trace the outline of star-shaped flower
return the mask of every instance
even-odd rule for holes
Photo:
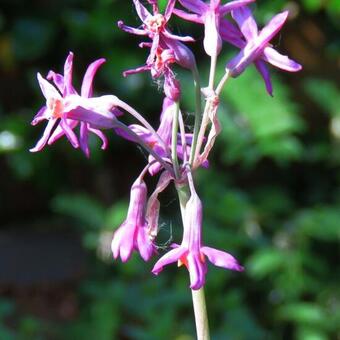
[[[31,124],[36,125],[44,120],[49,120],[43,134],[43,135],[34,148],[30,149],[31,152],[36,152],[41,150],[47,144],[51,145],[64,135],[76,149],[80,146],[86,156],[89,156],[88,137],[89,131],[95,134],[103,141],[102,149],[105,149],[107,145],[107,139],[100,129],[107,129],[115,126],[116,117],[122,114],[115,106],[114,96],[110,96],[92,97],[92,85],[94,76],[97,70],[105,61],[105,59],[99,59],[89,65],[82,82],[81,95],[78,95],[72,84],[73,53],[71,51],[66,60],[64,67],[64,75],[59,74],[52,71],[48,73],[47,79],[53,81],[55,87],[38,73],[38,81],[43,94],[46,99],[46,105],[41,108],[34,118]],[[73,131],[80,122],[80,140]]]
[[[274,16],[260,32],[249,8],[245,6],[232,11],[232,15],[243,35],[245,39],[244,46],[238,46],[242,48],[238,55],[231,60],[227,65],[227,68],[232,76],[235,77],[242,73],[249,64],[254,63],[256,67],[264,79],[268,93],[272,96],[272,87],[269,72],[265,63],[269,63],[274,66],[289,72],[295,72],[300,71],[302,67],[301,65],[276,51],[269,42],[280,30],[288,17],[288,11],[285,11]]]

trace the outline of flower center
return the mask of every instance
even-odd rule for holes
[[[149,18],[146,23],[148,27],[149,30],[154,33],[159,33],[164,27],[166,23],[166,21],[163,15],[159,13]]]
[[[47,105],[47,107],[51,115],[51,118],[62,118],[64,109],[64,105],[62,99],[54,98],[48,98],[46,103]]]

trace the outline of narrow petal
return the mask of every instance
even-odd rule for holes
[[[164,18],[165,16],[166,21],[170,21],[169,20],[172,14],[176,1],[177,0],[169,0],[164,13]]]
[[[199,0],[179,0],[180,4],[184,7],[192,12],[202,15],[207,11],[209,7],[203,1]]]
[[[82,123],[84,122],[80,123],[80,140],[79,138],[80,146],[81,150],[82,150],[87,158],[89,158],[90,154],[90,152],[88,142],[89,135],[88,134],[88,123]]]
[[[89,65],[84,76],[81,88],[81,96],[86,97],[88,97],[87,98],[92,96],[93,91],[92,87],[93,79],[98,69],[106,60],[102,58],[95,61]]]
[[[139,0],[133,0],[135,7],[137,13],[140,19],[144,22],[150,17],[152,16],[150,12],[141,4]]]
[[[206,263],[201,260],[200,255],[201,254],[189,254],[187,257],[188,264],[188,268],[190,279],[190,288],[194,290],[197,290],[204,286],[205,282],[205,277],[207,270]]]
[[[64,89],[63,94],[64,96],[75,92],[72,86],[72,78],[73,60],[73,56],[74,56],[72,52],[69,52],[69,54],[67,58],[66,59],[64,66]]]
[[[144,36],[148,34],[145,30],[138,29],[125,25],[123,21],[118,21],[118,23],[117,23],[119,28],[128,33],[137,35]]]
[[[62,118],[60,122],[60,125],[64,131],[67,138],[70,142],[74,148],[78,148],[79,146],[78,138],[77,137],[70,126],[68,124],[66,120],[67,119]]]
[[[63,93],[64,87],[64,77],[60,74],[53,72],[55,71],[50,70],[46,78],[48,79],[46,80],[52,80],[53,82],[60,92],[61,93]]]
[[[244,267],[240,266],[236,259],[231,255],[230,254],[213,248],[207,247],[201,247],[201,252],[208,257],[209,261],[215,265],[216,266],[221,267],[227,269],[239,271],[243,271]]]
[[[89,132],[90,131],[96,135],[101,139],[102,143],[101,149],[104,150],[107,148],[108,144],[108,140],[107,138],[101,130],[100,132],[100,130],[89,127],[88,128]]]
[[[172,39],[184,42],[193,42],[196,40],[189,36],[181,36],[175,35],[170,32],[165,30],[163,33],[166,37]]]
[[[188,21],[197,23],[201,24],[205,23],[204,22],[201,15],[198,14],[188,13],[182,10],[176,9],[174,9],[173,12],[175,15],[183,19]]]
[[[62,98],[60,94],[55,87],[42,77],[40,73],[38,73],[37,76],[39,84],[43,94],[46,99],[51,98],[60,99]]]
[[[132,253],[133,249],[134,241],[134,236],[135,230],[133,226],[124,222],[115,232],[113,238],[111,245],[111,249],[113,254],[113,256],[116,260],[120,255],[122,262],[126,262],[130,257]]]
[[[279,31],[281,29],[287,18],[289,13],[288,11],[284,11],[284,12],[278,14],[273,17],[268,23],[260,32],[258,38],[256,39],[256,43],[260,45],[266,45]]]
[[[156,263],[153,268],[152,271],[153,274],[157,275],[162,271],[164,266],[173,263],[177,261],[188,252],[187,248],[179,247],[171,250],[160,258]]]
[[[42,149],[46,144],[50,136],[52,130],[54,126],[57,121],[57,119],[52,119],[50,120],[49,120],[47,125],[46,126],[43,135],[34,147],[29,150],[31,152],[36,152],[42,150]]]
[[[250,41],[257,38],[258,34],[258,30],[257,25],[252,15],[251,11],[248,7],[244,6],[232,11],[232,16],[233,18],[237,23],[241,31],[247,40]]]
[[[55,129],[48,140],[48,145],[51,145],[63,136],[65,135],[65,133],[63,129],[59,124]],[[72,130],[77,126],[78,122],[76,121],[71,120],[67,120],[67,124],[69,125]]]
[[[47,107],[45,106],[43,106],[34,117],[31,123],[31,125],[35,126],[43,120],[49,119],[48,118],[47,114],[48,112]]]
[[[270,96],[273,96],[273,90],[270,75],[270,73],[266,64],[263,60],[257,60],[256,62],[255,60],[255,65],[258,71],[261,75],[264,80],[267,92],[268,92]]]
[[[263,59],[272,64],[272,65],[289,72],[296,72],[301,70],[302,66],[293,60],[288,58],[287,56],[281,54],[274,49],[270,47],[266,47],[263,52]]]
[[[231,1],[219,7],[219,11],[221,15],[224,15],[238,8],[245,6],[250,3],[256,1],[254,0],[234,0],[236,1]]]
[[[127,70],[123,72],[123,76],[126,77],[133,74],[136,74],[147,71],[150,71],[151,67],[148,65],[144,65],[139,67],[138,67],[134,69]]]
[[[155,249],[153,243],[151,242],[149,237],[146,231],[146,226],[138,226],[137,235],[137,244],[138,250],[140,254],[144,261],[148,261],[152,256],[154,252]]]
[[[235,46],[239,48],[243,48],[246,44],[246,43],[243,39],[242,33],[240,32],[241,31],[226,19],[222,18],[223,19],[220,19],[219,33],[220,33],[222,39]]]

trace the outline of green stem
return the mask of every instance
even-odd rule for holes
[[[208,318],[205,299],[204,289],[203,287],[198,290],[192,290],[192,297],[196,328],[197,340],[209,340],[210,338],[209,331]],[[186,205],[190,197],[190,191],[188,183],[177,185],[176,187],[178,194],[183,222],[184,224],[184,220]]]
[[[192,290],[192,295],[193,305],[195,317],[196,326],[197,340],[209,340],[210,338],[208,320],[207,314],[205,296],[204,289],[203,287],[198,290]]]
[[[194,77],[195,97],[195,116],[194,125],[193,138],[191,146],[191,150],[190,155],[189,162],[192,166],[194,159],[197,142],[200,127],[201,123],[201,116],[202,112],[201,103],[201,89],[199,72],[198,71],[196,63],[195,66],[192,71],[193,79]]]
[[[211,57],[210,70],[209,79],[209,83],[208,88],[212,90],[214,89],[214,83],[216,70],[217,56],[215,55]]]
[[[173,116],[172,133],[172,142],[171,155],[175,176],[177,178],[179,178],[179,166],[177,154],[177,140],[178,130],[179,110],[179,104],[178,100],[175,104],[175,108]]]

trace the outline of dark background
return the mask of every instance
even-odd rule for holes
[[[79,86],[87,64],[103,56],[108,60],[96,76],[95,89],[97,95],[112,93],[134,106],[157,126],[163,96],[148,74],[123,79],[121,71],[144,63],[147,53],[136,46],[141,40],[118,30],[116,23],[120,18],[134,27],[139,24],[131,1],[95,0],[0,0],[0,268],[0,339],[194,339],[194,327],[187,271],[170,265],[157,278],[150,273],[155,259],[145,264],[137,254],[126,264],[111,260],[110,245],[113,232],[125,218],[130,187],[145,162],[145,153],[109,132],[109,150],[102,152],[97,138],[91,139],[91,157],[88,161],[80,151],[73,149],[64,138],[35,155],[28,152],[41,135],[45,126],[31,127],[30,122],[44,101],[36,80],[36,71],[46,75],[49,69],[61,72],[68,50],[75,52],[74,65],[75,86]],[[231,80],[224,91],[220,114],[223,129],[210,160],[210,169],[197,172],[197,187],[204,204],[204,240],[207,245],[232,252],[246,268],[242,275],[210,266],[207,278],[206,295],[213,339],[287,339],[310,340],[338,339],[337,327],[340,323],[339,294],[340,149],[339,44],[340,0],[258,1],[253,7],[256,17],[262,25],[283,8],[290,8],[291,18],[274,42],[276,48],[305,66],[299,74],[280,73],[273,69],[274,99],[267,95],[262,81],[252,67],[236,80]],[[168,190],[162,197],[162,223],[158,245],[164,249],[172,239],[179,242],[181,229],[175,192]],[[204,80],[208,70],[208,60],[202,52],[203,27],[193,27],[174,18],[171,23],[174,32],[184,35],[190,34],[198,40],[195,49]],[[183,110],[189,128],[191,123],[190,114],[193,110],[190,74],[177,70],[183,89]],[[235,51],[226,47],[220,57],[219,77],[225,63]]]

